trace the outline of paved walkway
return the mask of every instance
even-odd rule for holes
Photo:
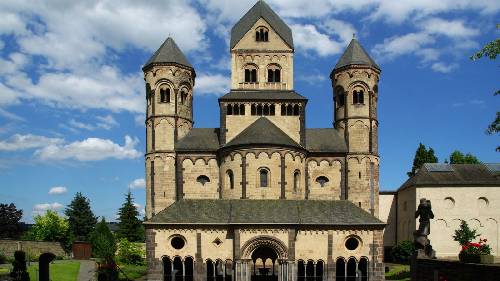
[[[80,260],[80,267],[79,272],[78,281],[93,281],[97,280],[96,277],[96,265],[94,261],[88,260]]]

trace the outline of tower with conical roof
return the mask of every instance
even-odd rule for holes
[[[178,173],[176,163],[175,143],[192,129],[193,123],[192,105],[193,89],[195,81],[195,73],[194,69],[173,39],[169,36],[143,67],[144,77],[146,84],[146,97],[147,101],[146,124],[146,214],[148,218],[173,203],[177,198],[182,197],[182,190],[179,190]]]
[[[346,190],[343,197],[375,215],[378,213],[379,171],[378,140],[378,120],[377,116],[378,84],[381,71],[379,67],[354,37],[332,71],[330,77],[332,82],[334,99],[334,127],[344,136],[348,150],[346,161]]]

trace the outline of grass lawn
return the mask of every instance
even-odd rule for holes
[[[137,265],[123,264],[119,264],[120,269],[121,269],[119,277],[120,280],[127,280],[126,277],[127,277],[131,280],[134,280],[139,278],[145,276],[147,272],[147,269],[146,265]],[[123,275],[123,271],[126,275],[127,276]]]
[[[55,263],[50,263],[50,280],[67,281],[76,281],[78,277],[80,265],[80,262],[76,261],[58,261]],[[30,280],[34,281],[38,280],[38,263],[34,263],[28,267],[28,271],[30,276]]]
[[[390,280],[409,281],[410,279],[410,266],[408,265],[404,265],[398,264],[391,267],[389,272],[385,273],[386,280]]]

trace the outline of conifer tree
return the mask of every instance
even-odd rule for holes
[[[143,241],[144,237],[144,231],[141,220],[138,219],[139,213],[136,207],[133,203],[133,199],[130,190],[126,195],[125,201],[122,206],[119,210],[118,214],[119,216],[119,220],[118,224],[119,228],[116,234],[121,238],[126,238],[127,240],[132,242]]]
[[[90,233],[92,233],[97,222],[97,217],[95,217],[91,209],[89,200],[79,192],[77,192],[73,200],[67,207],[65,211],[65,214],[68,218],[70,229],[70,236],[74,239],[84,241],[88,241]]]
[[[419,147],[417,148],[413,162],[412,170],[406,174],[410,177],[411,177],[415,175],[417,170],[421,168],[425,163],[437,163],[439,159],[435,156],[434,151],[432,148],[427,149],[422,143],[419,143]]]
[[[114,261],[115,253],[117,249],[116,241],[107,224],[104,217],[102,217],[101,221],[96,225],[95,230],[91,233],[89,237],[93,247],[92,252],[94,256],[100,258],[109,263]]]

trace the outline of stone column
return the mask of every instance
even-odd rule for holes
[[[156,233],[153,229],[147,228],[146,231],[146,253],[148,269],[147,268],[148,276],[148,280],[161,280],[163,272],[162,267],[162,261],[155,257],[155,248],[157,245],[155,241],[155,237]]]
[[[384,268],[383,255],[383,237],[382,230],[373,230],[373,242],[371,246],[372,257],[372,261],[370,263],[369,276],[369,280],[374,281],[381,281],[385,280]]]
[[[323,275],[326,276],[325,280],[330,281],[334,281],[336,277],[336,271],[335,262],[333,258],[333,232],[329,230],[328,235],[328,244],[327,261],[325,266],[324,264],[324,270],[327,273]]]

